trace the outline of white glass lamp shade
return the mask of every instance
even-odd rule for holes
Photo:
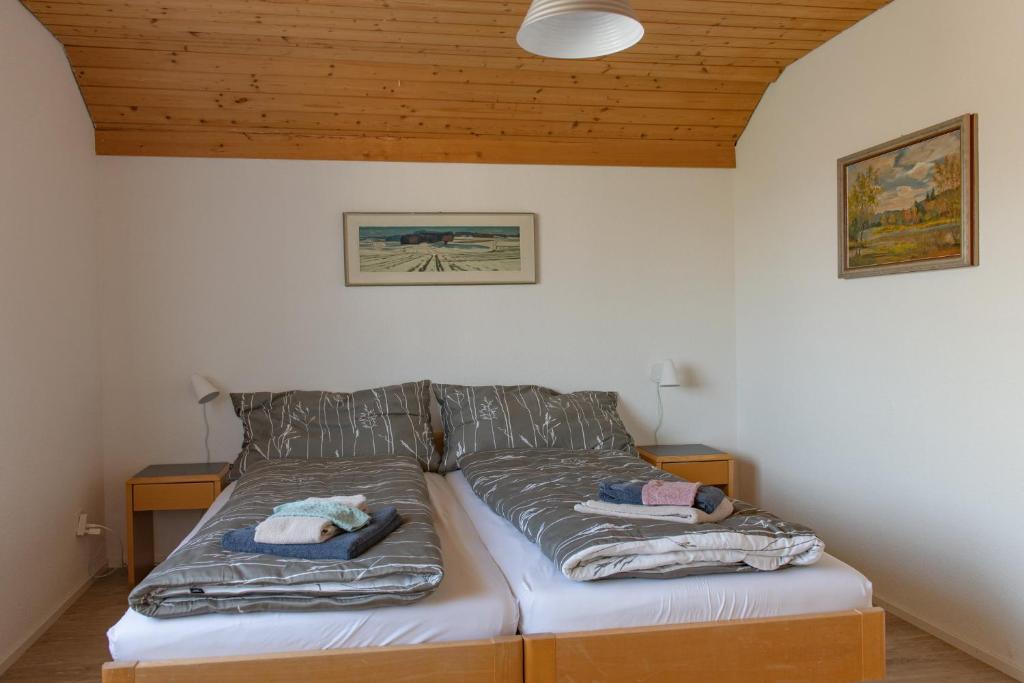
[[[524,50],[543,57],[571,59],[582,59],[599,57],[626,50],[640,41],[644,34],[644,28],[636,18],[628,0],[533,0],[517,36],[517,42]]]
[[[221,391],[205,377],[194,373],[190,378],[195,396],[199,404],[204,404],[218,397]]]
[[[651,370],[651,379],[659,386],[666,387],[664,386],[672,387],[681,385],[679,373],[672,360],[666,359],[655,364]]]

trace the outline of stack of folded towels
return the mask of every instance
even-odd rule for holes
[[[347,560],[358,556],[382,540],[402,523],[395,507],[390,506],[369,510],[364,495],[304,499],[276,506],[272,515],[257,525],[229,531],[222,537],[222,545],[226,550],[238,552],[277,555],[305,559],[324,559]]]
[[[702,485],[698,482],[654,480],[640,481],[609,480],[599,482],[598,500],[591,500],[575,505],[574,509],[579,512],[627,518],[677,522],[689,524],[717,523],[729,517],[734,511],[731,500],[717,487]]]

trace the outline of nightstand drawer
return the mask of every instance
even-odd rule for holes
[[[714,461],[710,462],[672,463],[662,463],[662,469],[684,479],[695,482],[700,482],[704,484],[721,486],[729,484],[729,463],[725,461]]]
[[[137,511],[156,510],[177,510],[200,509],[208,508],[216,497],[214,484],[207,482],[197,483],[147,484],[137,484],[133,486],[133,509]]]

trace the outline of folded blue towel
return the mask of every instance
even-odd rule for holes
[[[631,481],[607,479],[599,481],[599,499],[604,502],[620,504],[643,505],[642,490],[647,481]],[[725,497],[724,491],[714,486],[699,486],[693,507],[694,507],[708,514],[713,514]]]
[[[700,486],[695,498],[694,507],[699,509],[704,512],[710,514],[714,513],[725,497],[724,492],[719,488],[712,486]]]
[[[395,507],[387,506],[370,512],[370,524],[356,531],[342,533],[322,543],[306,544],[274,544],[258,543],[254,540],[255,526],[246,527],[226,532],[222,538],[222,547],[227,550],[236,552],[274,555],[304,559],[317,560],[321,559],[348,560],[357,557],[382,540],[401,525],[401,519]]]
[[[599,482],[599,497],[602,501],[611,503],[641,505],[643,504],[642,495],[642,491],[645,481],[630,481],[606,479]]]

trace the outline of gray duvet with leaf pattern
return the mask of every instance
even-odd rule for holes
[[[409,604],[429,595],[443,579],[442,558],[422,470],[412,456],[354,457],[341,460],[281,460],[256,463],[237,483],[230,500],[185,544],[174,552],[129,594],[130,607],[146,616],[167,618],[218,612],[305,611]],[[228,552],[220,546],[224,532],[255,524],[268,516],[277,504],[305,498],[364,493],[371,508],[395,505],[403,521],[399,528],[374,547],[353,560],[301,560],[269,555]]]
[[[599,480],[609,478],[629,480],[678,480],[675,476],[650,466],[635,456],[615,450],[573,451],[554,449],[509,449],[467,454],[460,459],[460,467],[475,494],[541,548],[569,579],[584,581],[614,577],[673,578],[688,575],[777,569],[790,565],[814,564],[824,551],[824,545],[809,528],[779,519],[773,515],[741,501],[734,501],[735,514],[716,524],[688,524],[670,521],[622,518],[574,511],[575,504],[597,498]]]

